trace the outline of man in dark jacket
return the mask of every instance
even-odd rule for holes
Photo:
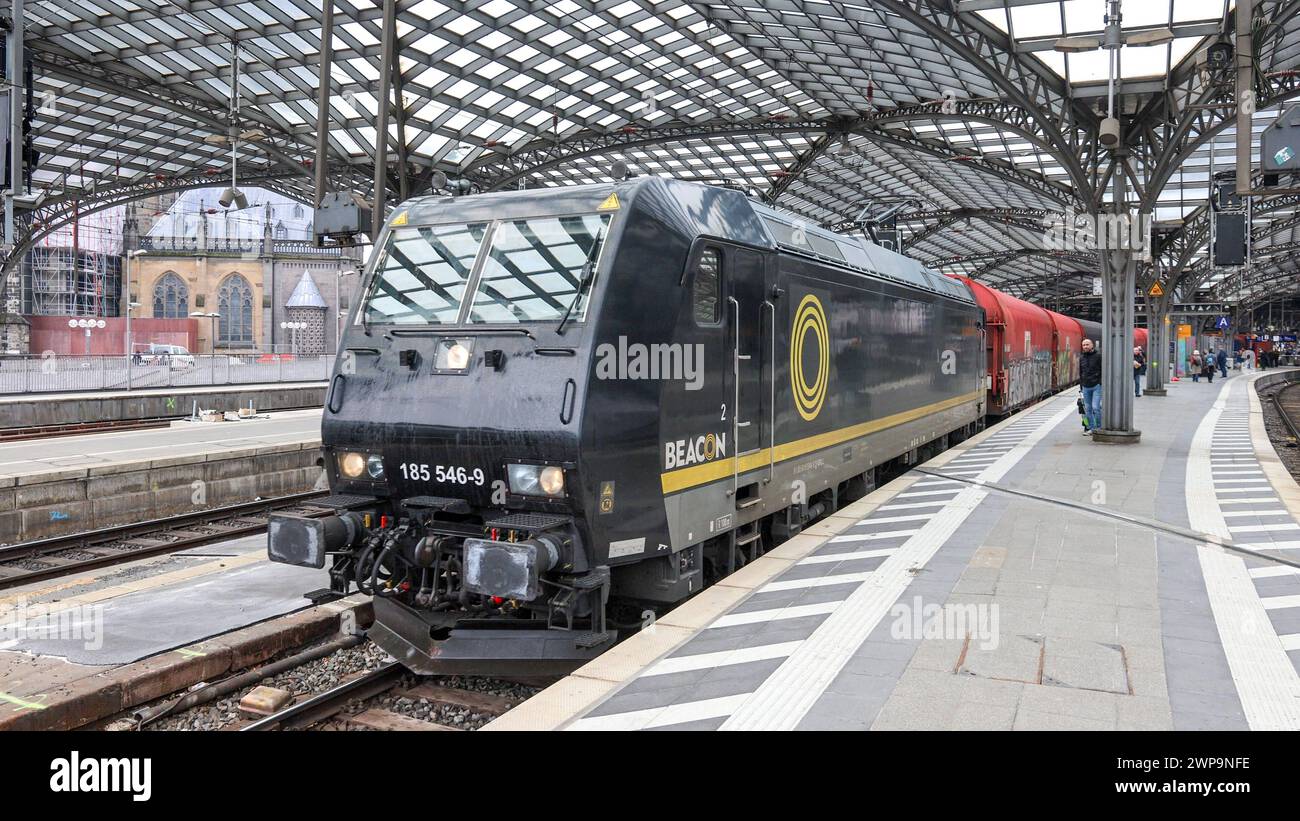
[[[1086,434],[1101,428],[1101,400],[1102,362],[1100,353],[1096,350],[1091,339],[1083,339],[1079,370],[1087,421]]]
[[[1227,366],[1228,356],[1226,352],[1226,348],[1222,348],[1218,351],[1217,358],[1217,364],[1223,379],[1227,377]]]
[[[1141,397],[1141,387],[1142,377],[1147,373],[1147,361],[1141,347],[1135,346],[1133,350],[1134,365],[1134,377],[1135,397]]]

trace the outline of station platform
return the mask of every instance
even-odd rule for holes
[[[83,726],[201,683],[218,680],[302,645],[366,626],[371,618],[368,597],[358,595],[313,607],[301,592],[329,584],[325,571],[274,564],[266,560],[265,536],[252,536],[0,591],[0,729],[68,729]]]
[[[224,422],[174,421],[168,427],[131,431],[114,431],[0,443],[0,486],[4,479],[58,474],[62,475],[94,467],[102,471],[113,465],[224,453],[252,448],[319,441],[322,410],[317,409],[275,412],[263,418]]]
[[[1272,372],[1169,386],[1168,396],[1136,399],[1137,445],[1101,444],[1083,434],[1073,389],[1003,421],[814,525],[491,724],[488,730],[1165,729],[1300,729],[1300,490],[1271,447],[1252,382],[1281,375]]]
[[[119,390],[99,390],[21,393],[0,395],[0,429],[170,418],[189,416],[194,408],[232,411],[252,404],[257,411],[270,411],[322,407],[327,383],[309,381],[236,384]]]
[[[261,418],[215,422],[173,421],[168,427],[80,434],[0,443],[0,544],[28,541],[190,512],[197,507],[214,507],[307,491],[321,486],[320,447],[321,409],[272,412]]]

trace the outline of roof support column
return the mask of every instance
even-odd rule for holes
[[[1254,61],[1252,25],[1254,0],[1237,0],[1234,13],[1235,20],[1236,90],[1237,111],[1236,122],[1236,193],[1247,197],[1251,192],[1252,126],[1255,107],[1254,90]]]
[[[1143,395],[1166,396],[1165,380],[1171,360],[1169,351],[1170,343],[1170,319],[1169,310],[1171,299],[1170,289],[1160,296],[1154,297],[1147,295],[1148,324],[1147,373]]]
[[[388,128],[392,71],[391,67],[395,60],[396,33],[395,20],[395,0],[384,0],[382,24],[382,47],[376,121],[376,134],[371,242],[376,244],[385,219],[387,192]]]
[[[333,55],[332,36],[334,24],[334,0],[326,0],[323,4],[323,19],[320,38],[321,46],[321,59],[318,78],[316,151],[314,165],[314,207],[319,209],[328,184],[328,139],[330,115],[331,82]]]
[[[1093,441],[1128,444],[1138,443],[1141,433],[1134,428],[1133,357],[1134,294],[1136,286],[1137,250],[1142,239],[1135,234],[1142,229],[1142,220],[1129,220],[1126,203],[1126,174],[1113,173],[1113,201],[1108,213],[1095,213],[1096,238],[1103,282],[1102,383],[1102,428],[1093,434]],[[1123,162],[1123,157],[1116,157],[1115,163]]]
[[[397,134],[399,202],[404,202],[410,197],[410,187],[408,153],[406,138],[407,109],[404,101],[403,82],[399,57],[395,55],[391,65],[396,128]]]
[[[25,22],[23,0],[12,0],[12,29],[8,36],[7,53],[8,58],[7,75],[8,84],[10,173],[9,179],[5,181],[4,244],[13,247],[16,257],[16,228],[15,197],[22,193],[23,183],[23,144],[22,123],[24,108],[25,89],[23,85]]]

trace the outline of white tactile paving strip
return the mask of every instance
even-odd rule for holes
[[[1246,719],[1251,729],[1300,730],[1300,570],[1229,551],[1215,545],[1200,544],[1198,554],[1214,618]],[[1197,429],[1187,464],[1186,492],[1189,520],[1193,528],[1255,551],[1300,559],[1300,529],[1260,467],[1251,436],[1251,412],[1246,382],[1237,380],[1227,383]]]
[[[1076,410],[1073,398],[1049,401],[943,465],[942,472],[961,479],[928,478],[918,481],[842,534],[833,537],[714,620],[692,638],[636,676],[565,729],[608,730],[703,727],[722,729],[795,729],[850,658],[912,584],[918,569],[926,565],[990,492],[969,482],[998,482],[1047,434]]]

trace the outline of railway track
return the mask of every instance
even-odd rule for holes
[[[24,427],[0,428],[0,443],[7,442],[116,431],[132,431],[168,427],[174,418],[159,418],[131,420],[109,420],[97,422],[73,423]]]
[[[455,725],[421,719],[370,703],[384,696],[428,702],[432,707],[461,708],[496,717],[515,706],[517,702],[498,695],[442,685],[436,677],[420,681],[411,686],[401,686],[410,675],[399,662],[392,662],[359,675],[322,693],[302,698],[281,711],[241,727],[240,731],[298,730],[331,725],[336,729],[390,731],[454,731],[464,729]]]
[[[1293,382],[1274,393],[1272,398],[1279,415],[1294,439],[1300,440],[1300,382]]]
[[[311,500],[327,496],[327,491],[310,491],[285,496],[200,511],[127,525],[116,526],[0,547],[0,589],[67,575],[72,573],[196,547],[264,531],[271,511],[294,511],[309,515],[325,515],[331,511],[310,506]]]

